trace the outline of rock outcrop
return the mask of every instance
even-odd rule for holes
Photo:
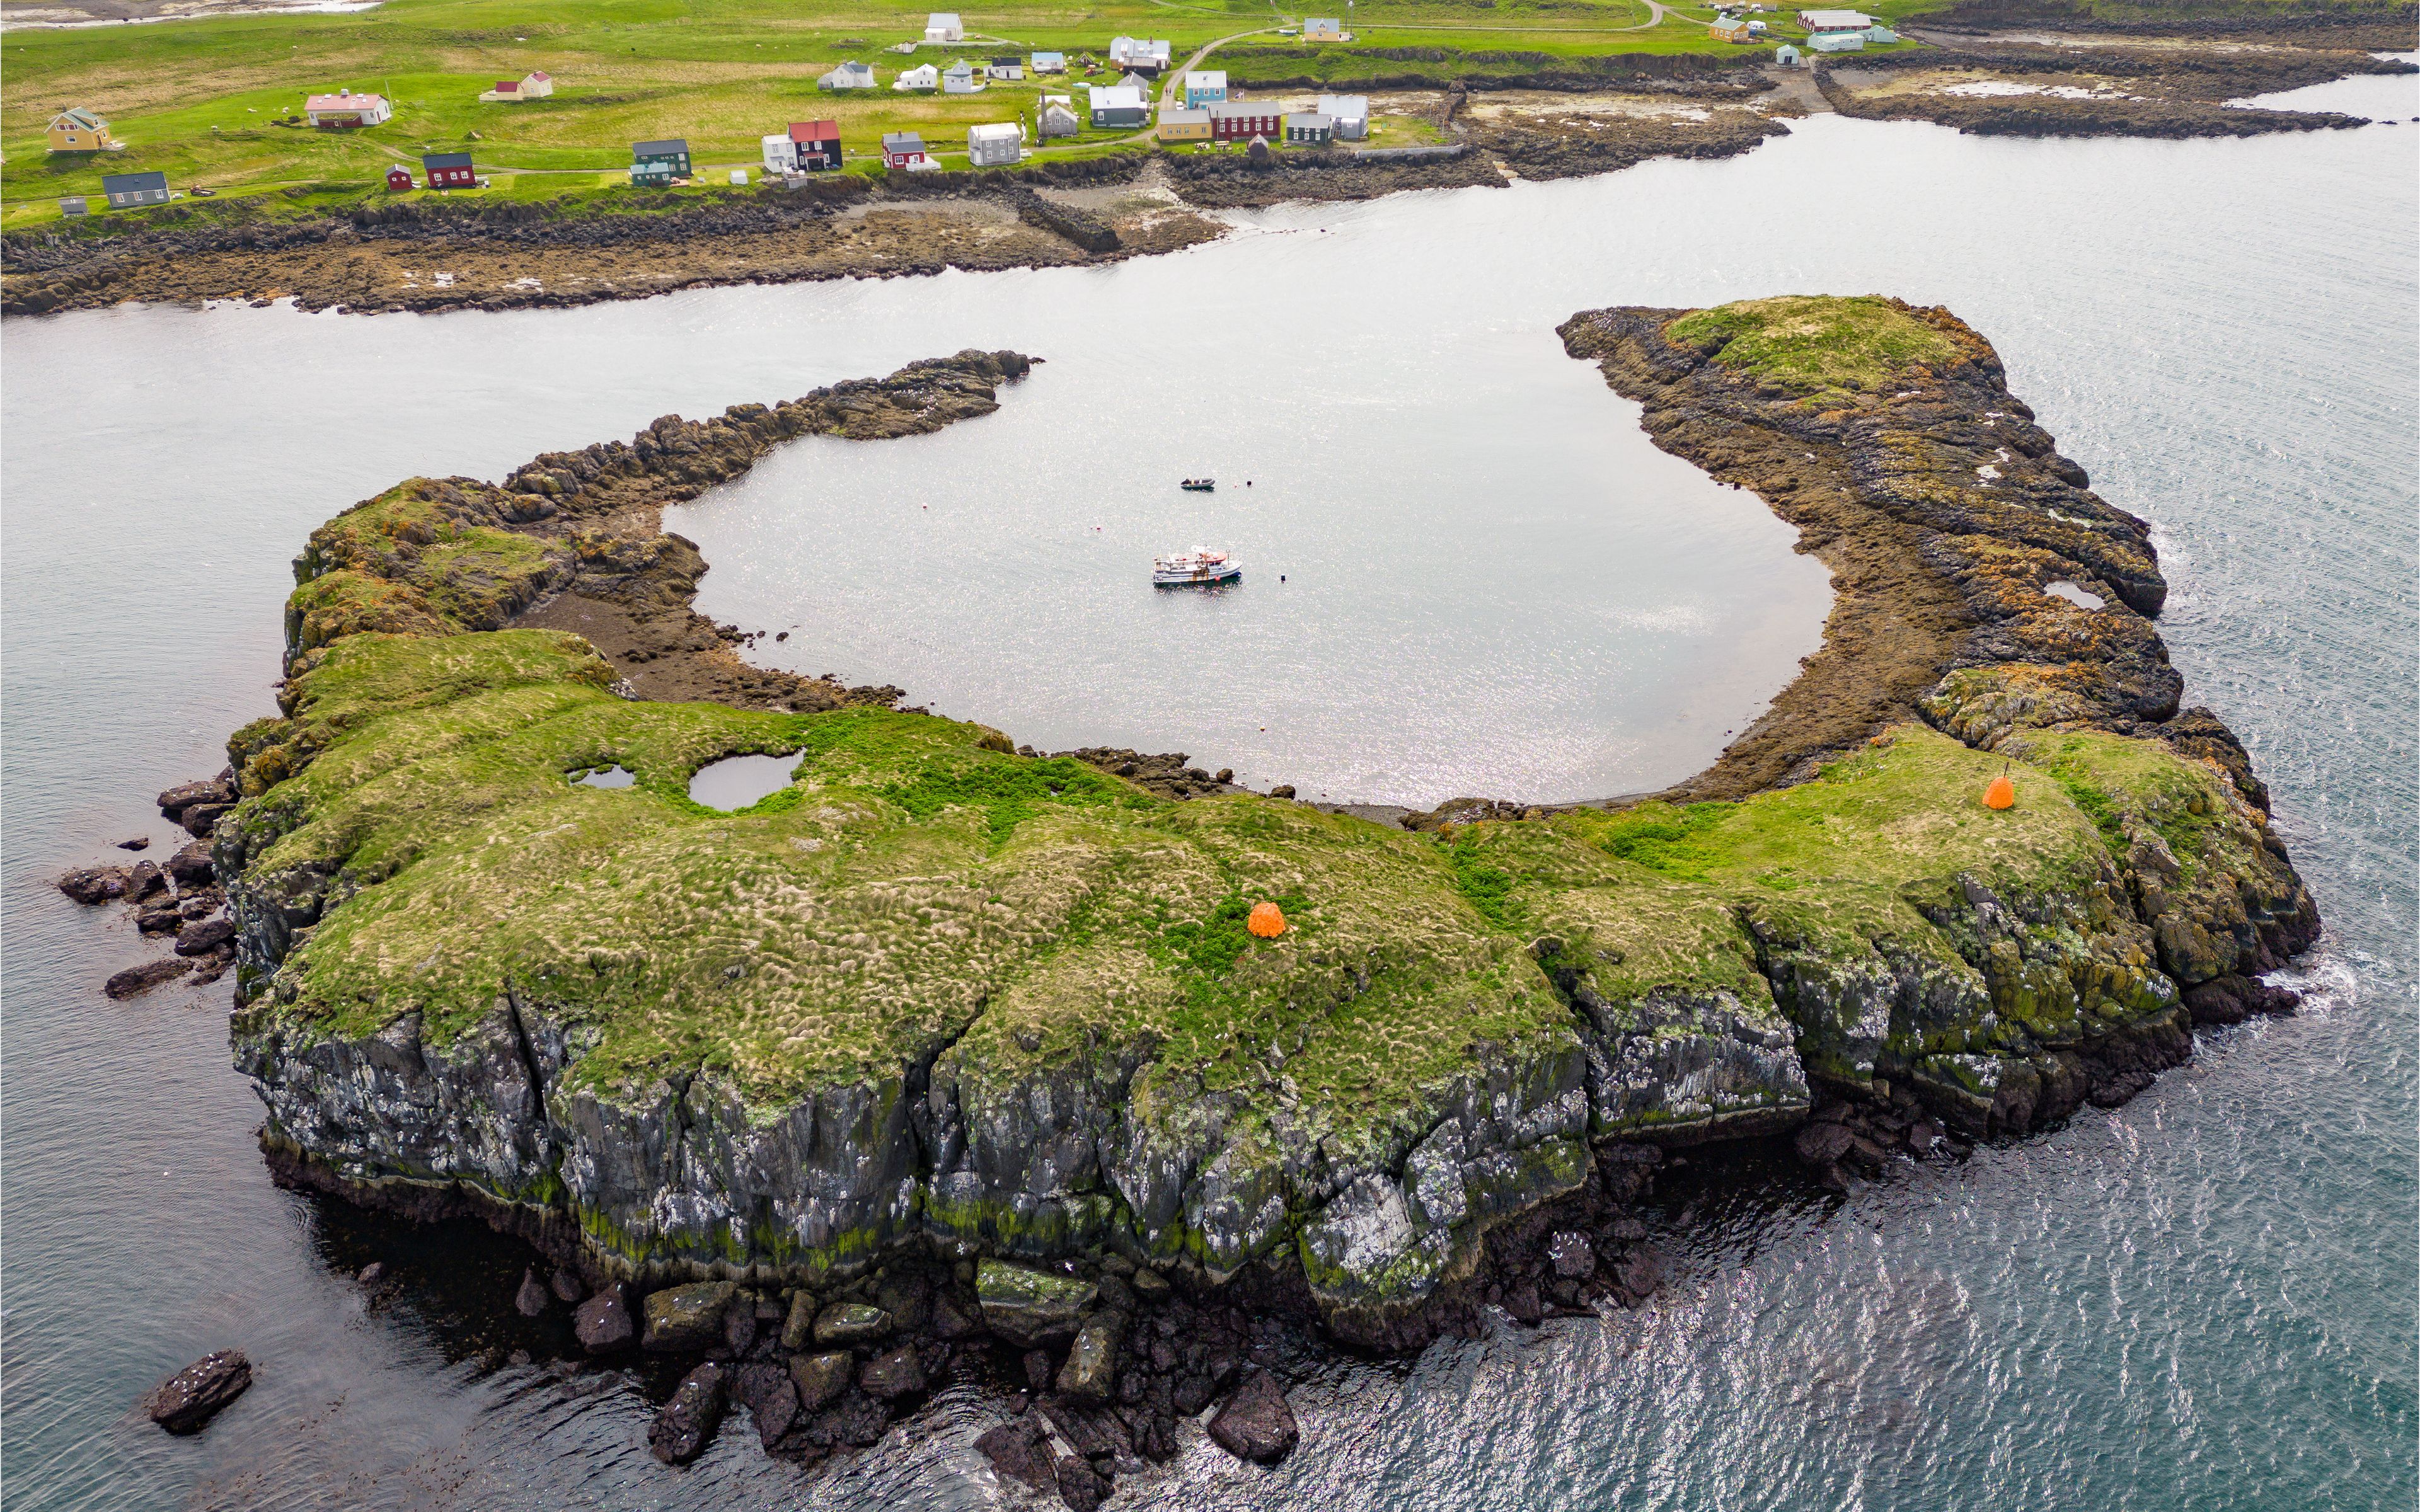
[[[227,1350],[209,1354],[172,1375],[151,1393],[144,1404],[150,1419],[172,1434],[186,1435],[197,1432],[248,1389],[254,1378],[251,1364],[242,1350]]]
[[[2239,744],[2180,692],[2150,621],[2166,591],[2142,523],[2100,501],[2007,390],[1989,345],[1948,315],[1882,301],[1807,301],[1575,316],[1565,341],[1641,403],[1658,443],[1765,496],[1842,577],[1828,646],[1718,764],[1668,795],[1616,811],[1460,805],[1416,834],[1248,793],[1126,753],[1022,753],[1006,735],[802,684],[729,702],[637,698],[640,668],[543,619],[566,596],[684,613],[690,571],[648,578],[657,501],[733,474],[787,433],[903,434],[983,409],[1017,363],[981,353],[700,426],[661,421],[631,446],[541,458],[504,486],[411,484],[323,529],[301,565],[286,714],[230,741],[241,802],[215,823],[214,859],[234,905],[242,995],[233,1043],[270,1111],[263,1141],[280,1179],[418,1215],[473,1211],[525,1235],[599,1287],[576,1319],[590,1350],[627,1348],[640,1291],[648,1348],[787,1366],[737,1381],[762,1434],[815,1452],[867,1441],[979,1331],[1019,1348],[1072,1458],[1013,1435],[995,1459],[1077,1491],[1248,1377],[1222,1296],[1312,1317],[1348,1341],[1408,1348],[1495,1304],[1522,1318],[1653,1293],[1662,1266],[1624,1215],[1668,1148],[1790,1132],[1826,1180],[2046,1125],[2089,1101],[2119,1102],[2190,1051],[2190,1025],[2273,1007],[2254,978],[2308,944],[2319,925]],[[690,773],[742,750],[795,757],[792,786],[737,814],[688,803]],[[1230,1426],[1239,1454],[1281,1454],[1294,1427],[1253,1389]],[[661,1443],[690,1453],[727,1386],[676,1397]],[[1283,907],[1281,937],[1244,928],[1258,901]],[[619,790],[572,780],[610,764],[633,775]],[[1999,775],[2014,776],[2014,808],[1980,802]]]

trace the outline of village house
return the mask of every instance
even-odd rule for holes
[[[484,92],[478,97],[481,102],[517,102],[551,97],[554,83],[545,71],[534,71],[518,81],[509,80],[498,81],[491,89]]]
[[[1333,121],[1328,116],[1315,112],[1288,113],[1283,118],[1283,140],[1288,146],[1321,147],[1329,145],[1333,139]]]
[[[1784,43],[1776,50],[1776,62],[1777,66],[1785,68],[1795,68],[1801,66],[1802,53],[1797,47]]]
[[[80,107],[65,110],[51,119],[48,129],[48,147],[54,152],[120,151],[123,146],[112,138],[109,122],[91,111]]]
[[[1172,44],[1165,39],[1145,39],[1121,36],[1112,39],[1109,54],[1109,62],[1116,67],[1146,71],[1155,77],[1170,66],[1172,54]]]
[[[970,167],[986,167],[1014,165],[1023,159],[1023,129],[1016,123],[987,123],[970,127],[968,134],[968,148]]]
[[[1302,24],[1301,35],[1304,41],[1341,41],[1349,39],[1338,18],[1307,18]]]
[[[633,162],[629,172],[632,186],[659,187],[670,185],[675,178],[686,178],[692,173],[690,147],[684,138],[635,143],[633,147]]]
[[[895,92],[933,92],[939,88],[940,80],[939,70],[930,64],[902,71],[892,85]]]
[[[960,16],[956,13],[943,12],[929,14],[923,35],[923,41],[938,43],[957,43],[963,41],[965,34]]]
[[[1246,141],[1254,136],[1280,138],[1282,131],[1282,114],[1275,104],[1228,100],[1216,102],[1205,108],[1211,118],[1213,138],[1220,142]]]
[[[926,151],[920,133],[912,131],[886,132],[881,139],[883,158],[887,169],[909,171],[928,171],[940,166]]]
[[[838,170],[842,165],[842,147],[837,120],[827,119],[789,124],[785,132],[763,137],[761,143],[764,168],[768,173],[792,174]]]
[[[412,189],[414,181],[409,169],[398,163],[390,167],[385,174],[385,185],[391,193],[407,193]]]
[[[1071,138],[1080,134],[1081,121],[1072,108],[1072,100],[1066,97],[1044,96],[1041,103],[1037,126],[1039,135],[1044,139]]]
[[[82,218],[88,216],[89,208],[86,196],[63,196],[58,202],[62,216],[69,218]]]
[[[1854,10],[1814,9],[1799,11],[1797,18],[1812,38],[1834,33],[1863,33],[1877,24],[1871,17]]]
[[[1861,31],[1836,31],[1814,34],[1807,39],[1810,51],[1826,54],[1837,53],[1862,52],[1866,42],[1866,34]]]
[[[345,91],[337,94],[310,96],[305,100],[305,113],[312,126],[326,129],[353,129],[378,125],[389,120],[393,114],[390,102],[378,94]]]
[[[1064,74],[1068,67],[1063,53],[1054,52],[1035,52],[1031,56],[1031,67],[1034,74]]]
[[[1025,76],[1025,67],[1021,57],[1012,55],[993,58],[988,61],[987,71],[990,79],[1001,81],[1021,81]]]
[[[1747,22],[1735,17],[1720,16],[1709,25],[1709,36],[1716,40],[1731,43],[1747,43],[1754,39]]]
[[[843,62],[830,71],[820,76],[817,87],[827,90],[842,90],[874,88],[876,84],[876,72],[870,65],[852,60]]]
[[[941,75],[943,92],[947,94],[961,95],[982,92],[986,86],[977,79],[970,64],[962,60],[954,64]]]
[[[427,188],[433,191],[456,188],[476,187],[476,176],[471,153],[463,152],[451,153],[424,153],[421,160]]]
[[[1117,82],[1118,86],[1136,88],[1148,100],[1153,92],[1155,80],[1143,72],[1139,70],[1126,72]]]
[[[164,172],[153,172],[104,176],[102,181],[103,194],[112,209],[167,204],[171,197]]]
[[[1128,85],[1108,87],[1094,86],[1088,90],[1091,125],[1095,128],[1140,128],[1148,123],[1148,107],[1144,92]]]
[[[1227,78],[1224,70],[1193,70],[1186,73],[1183,78],[1182,90],[1185,108],[1197,109],[1213,101],[1223,100],[1227,98]]]
[[[1189,109],[1170,105],[1159,110],[1156,133],[1156,139],[1163,143],[1208,142],[1213,139],[1210,111],[1206,109]]]
[[[1342,141],[1358,141],[1368,138],[1370,119],[1368,98],[1363,96],[1320,95],[1316,106],[1318,113],[1329,116],[1333,122],[1335,139]]]

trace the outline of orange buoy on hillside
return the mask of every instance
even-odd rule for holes
[[[1280,907],[1272,902],[1261,902],[1252,908],[1248,918],[1248,928],[1250,933],[1260,938],[1274,938],[1285,932],[1287,923]]]
[[[2010,777],[2005,773],[1993,779],[1987,788],[1983,800],[1986,807],[1995,810],[2004,810],[2013,807],[2015,800],[2015,790]]]

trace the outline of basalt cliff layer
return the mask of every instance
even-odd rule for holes
[[[1404,1346],[1488,1300],[1633,1296],[1652,1287],[1617,1207],[1668,1147],[1787,1133],[1825,1170],[1969,1139],[2018,1134],[2133,1092],[2190,1052],[2190,1025],[2266,1001],[2256,982],[2319,930],[2241,748],[2206,711],[2187,710],[2150,621],[2165,591],[2142,522],[2101,501],[2012,395],[1989,344],[1949,315],[1883,300],[1808,300],[1575,316],[1563,339],[1644,407],[1657,443],[1764,496],[1837,574],[1827,647],[1714,769],[1655,802],[1491,819],[1482,804],[1407,832],[1180,773],[1141,785],[1086,759],[1023,752],[1000,732],[896,708],[897,694],[758,672],[686,607],[702,563],[656,517],[803,433],[879,439],[986,413],[1027,360],[980,352],[528,464],[501,485],[416,479],[329,522],[298,562],[283,710],[229,743],[242,801],[215,825],[215,861],[239,925],[235,1053],[270,1110],[263,1141],[283,1179],[412,1212],[473,1211],[530,1236],[597,1287],[734,1282],[764,1308],[873,1305],[878,1277],[923,1265],[923,1306],[1026,1347],[1025,1288],[1073,1287],[1051,1370],[1151,1371],[1137,1294],[1292,1296],[1341,1338]],[[792,785],[730,814],[688,798],[695,770],[749,751],[795,757]],[[1172,1399],[1165,1378],[1135,1408],[1158,1425]],[[1284,911],[1274,938],[1245,927],[1259,902]],[[1980,802],[2000,774],[2016,778],[2013,808]]]

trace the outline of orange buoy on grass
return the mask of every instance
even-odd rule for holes
[[[2010,777],[2006,772],[1993,779],[1987,788],[1983,800],[1985,806],[1991,810],[2003,810],[2012,808],[2015,801],[2015,790]]]
[[[1255,937],[1275,938],[1285,932],[1287,923],[1280,908],[1273,902],[1263,902],[1254,905],[1248,918],[1248,929]]]

